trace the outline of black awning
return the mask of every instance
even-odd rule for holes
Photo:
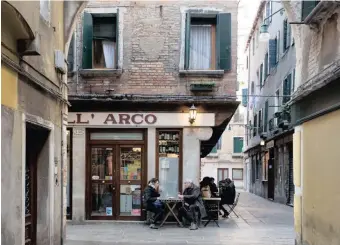
[[[231,117],[224,120],[220,125],[212,127],[213,131],[212,135],[210,139],[206,141],[201,141],[201,158],[203,158],[207,156],[211,151],[212,149],[217,143],[231,119],[232,117],[231,115]]]

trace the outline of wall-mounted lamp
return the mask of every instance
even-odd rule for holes
[[[268,31],[268,25],[266,24],[262,24],[260,28],[260,32],[259,39],[261,42],[265,42],[269,41],[270,37],[270,35]]]
[[[190,124],[193,124],[195,122],[197,114],[197,110],[195,106],[193,105],[192,105],[189,110],[189,120]]]
[[[280,13],[282,15],[284,11],[284,8],[282,8],[280,9],[264,19],[263,22],[263,23],[260,28],[260,32],[259,39],[261,42],[268,42],[271,36],[270,35],[268,31],[268,24],[266,23],[266,19],[267,20],[273,16],[274,15],[278,13]]]
[[[261,138],[260,145],[263,146],[265,145],[265,141],[262,139]]]

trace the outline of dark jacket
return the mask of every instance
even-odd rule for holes
[[[236,191],[234,183],[232,181],[230,182],[229,183],[224,180],[222,181],[220,181],[219,184],[221,196],[221,204],[229,204],[229,205],[233,204],[235,199],[236,193]]]
[[[183,193],[184,202],[189,204],[190,205],[196,205],[199,209],[201,216],[201,218],[203,218],[207,216],[203,201],[201,194],[201,191],[199,187],[195,185],[193,185],[193,187],[186,188]]]
[[[147,186],[144,191],[143,200],[144,207],[148,210],[153,208],[153,202],[155,202],[160,195],[156,190],[156,189],[151,186]]]
[[[217,196],[216,193],[218,193],[218,189],[216,184],[214,183],[210,183],[209,187],[210,185],[210,189],[211,191],[212,197],[216,197]]]

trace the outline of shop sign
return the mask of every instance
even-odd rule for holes
[[[70,126],[74,125],[75,126],[79,125],[88,126],[137,126],[135,127],[142,126],[191,126],[188,119],[188,113],[110,113],[112,112],[104,113],[103,112],[93,113],[88,112],[82,113],[72,113],[74,112],[68,114],[68,125]],[[201,113],[198,114],[194,124],[192,126],[215,126],[215,113]]]

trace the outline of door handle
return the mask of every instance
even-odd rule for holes
[[[112,190],[115,190],[117,188],[113,187],[112,186]]]

